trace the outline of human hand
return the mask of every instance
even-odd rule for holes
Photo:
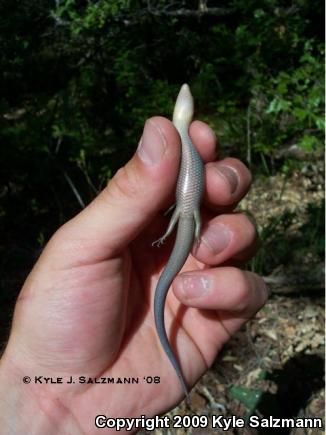
[[[180,156],[179,136],[171,122],[161,116],[147,120],[137,152],[128,164],[119,170],[101,194],[83,211],[60,228],[50,240],[26,281],[17,301],[11,335],[0,364],[0,377],[2,388],[0,411],[2,427],[13,427],[12,433],[26,433],[26,427],[32,427],[29,434],[95,434],[94,417],[99,414],[115,417],[138,417],[144,413],[147,417],[162,413],[176,404],[183,397],[180,384],[159,342],[155,329],[152,304],[156,283],[170,253],[172,240],[158,250],[150,244],[164,233],[168,220],[158,214],[172,203]],[[206,188],[202,210],[203,227],[200,242],[175,281],[166,301],[166,327],[171,344],[180,361],[188,385],[193,385],[212,363],[223,345],[266,301],[267,293],[263,280],[253,273],[242,271],[234,266],[252,257],[257,245],[256,230],[246,216],[232,211],[248,190],[251,179],[248,169],[239,161],[230,158],[215,162],[215,136],[204,123],[197,121],[191,125],[190,134],[206,165]],[[139,377],[139,384],[23,384],[22,379],[24,375],[35,376],[62,377],[66,380],[80,376],[117,378]],[[159,376],[160,383],[147,384],[143,379],[148,376]],[[20,411],[17,419],[17,406]]]

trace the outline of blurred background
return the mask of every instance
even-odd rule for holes
[[[0,5],[0,327],[2,343],[7,339],[15,299],[26,276],[53,232],[92,200],[115,172],[134,153],[146,118],[155,115],[171,116],[175,99],[181,84],[187,81],[195,98],[196,117],[208,123],[219,137],[221,157],[229,155],[242,159],[255,175],[250,195],[238,207],[255,218],[262,242],[260,252],[246,267],[263,275],[272,292],[268,305],[227,345],[214,366],[197,386],[189,408],[184,403],[177,412],[215,413],[222,412],[226,415],[323,416],[324,318],[323,302],[324,269],[324,3],[320,0],[228,0],[224,1],[76,0],[1,0]]]

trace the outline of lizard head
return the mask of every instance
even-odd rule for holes
[[[183,84],[179,92],[175,105],[173,115],[173,122],[177,129],[180,130],[188,129],[193,116],[194,109],[194,105],[193,98],[188,85],[187,84]]]

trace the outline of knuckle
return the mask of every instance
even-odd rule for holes
[[[118,170],[114,176],[107,185],[106,189],[109,194],[115,198],[125,198],[129,199],[133,198],[138,194],[139,190],[139,181],[134,171],[127,167],[129,166],[124,166]]]
[[[50,250],[53,253],[58,253],[60,257],[64,253],[69,253],[71,254],[76,251],[76,248],[81,249],[81,241],[72,236],[71,229],[71,221],[68,221],[59,228],[55,232],[50,239],[46,247],[46,251]]]
[[[69,223],[65,223],[54,232],[56,233],[53,234],[48,242],[47,247],[51,246],[49,247],[56,249],[60,248],[63,245],[67,242],[67,231],[66,229]]]

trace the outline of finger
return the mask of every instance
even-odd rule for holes
[[[267,299],[267,290],[263,279],[254,273],[247,271],[243,271],[233,267],[222,267],[182,273],[175,278],[173,285],[174,292],[178,299],[184,304],[195,308],[228,311],[234,313],[240,313],[248,318],[264,305]]]
[[[206,162],[212,161],[216,159],[218,149],[217,139],[213,131],[206,123],[199,121],[194,121],[191,125],[189,130],[189,134],[192,140],[199,152],[203,161]]]
[[[177,276],[173,283],[173,290],[175,295],[183,304],[196,309],[204,310],[196,313],[191,309],[184,320],[186,329],[191,329],[195,339],[205,347],[202,339],[203,335],[211,345],[206,351],[208,360],[212,361],[218,348],[224,343],[249,319],[253,317],[258,310],[262,308],[268,298],[268,291],[263,279],[254,273],[231,267],[216,268],[184,273]],[[212,311],[212,317],[207,313]]]
[[[205,203],[211,208],[218,211],[232,210],[245,195],[249,189],[252,179],[251,173],[243,163],[237,159],[233,158],[227,158],[217,162],[211,162],[206,165],[206,184]]]
[[[226,215],[221,215],[209,221],[203,228],[200,240],[200,244],[192,251],[196,259],[206,264],[213,265],[221,264],[233,259],[244,261],[250,258],[254,253],[258,246],[258,237],[256,229],[251,220],[245,214],[237,213]]]

